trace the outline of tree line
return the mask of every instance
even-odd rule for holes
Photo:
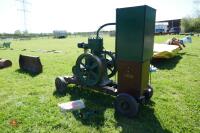
[[[181,20],[181,27],[182,31],[188,33],[189,32],[193,32],[200,33],[200,16],[198,17],[193,18],[195,17],[186,17]]]

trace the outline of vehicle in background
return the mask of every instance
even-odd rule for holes
[[[169,33],[178,34],[180,33],[181,29],[178,27],[172,27],[169,31]]]
[[[63,30],[54,30],[53,33],[54,38],[66,38],[67,36],[67,32]]]
[[[155,29],[155,33],[160,33],[161,34],[165,32],[165,30],[163,29]]]
[[[155,32],[156,34],[160,34],[167,33],[168,29],[168,23],[164,22],[160,23],[156,23],[155,26]]]

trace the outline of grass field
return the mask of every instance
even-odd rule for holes
[[[78,132],[109,132],[152,133],[172,132],[179,133],[200,133],[200,37],[192,37],[193,43],[188,45],[184,50],[180,51],[178,55],[172,59],[152,62],[159,70],[152,74],[152,85],[154,88],[154,95],[149,105],[141,105],[138,115],[133,120],[116,115],[113,107],[114,97],[88,89],[83,90],[70,85],[69,92],[66,96],[60,96],[55,93],[55,88],[54,83],[55,77],[62,75],[72,75],[71,68],[75,63],[76,59],[83,51],[75,46],[79,42],[87,41],[87,37],[69,37],[65,39],[37,39],[18,41],[12,41],[12,46],[13,50],[7,49],[0,49],[0,58],[6,58],[12,60],[13,64],[12,67],[0,70],[0,133],[11,133],[16,132],[21,133],[25,132],[42,133],[55,132],[59,133]],[[43,66],[43,73],[36,76],[31,75],[20,71],[18,62],[19,54],[35,55],[40,56]],[[76,112],[70,112],[64,113],[59,110],[57,103],[66,102],[79,99],[83,99],[87,107],[82,111],[85,116],[89,112],[96,112],[88,117],[82,117]],[[105,49],[114,50],[114,38],[106,36],[104,39]],[[37,49],[48,50],[61,50],[63,53],[45,53],[32,51]],[[163,42],[172,36],[155,36],[155,42]],[[16,122],[12,126],[12,121]],[[27,49],[24,51],[20,50]]]

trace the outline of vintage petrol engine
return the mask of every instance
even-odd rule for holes
[[[115,108],[117,112],[125,116],[130,117],[135,116],[138,111],[138,104],[144,101],[148,101],[153,95],[153,89],[150,85],[149,80],[149,72],[150,62],[153,52],[154,35],[155,21],[155,9],[145,5],[146,6],[141,6],[124,8],[120,8],[116,10],[116,23],[109,23],[102,26],[97,30],[96,38],[92,38],[88,39],[88,43],[78,43],[78,48],[84,48],[84,53],[80,55],[77,59],[76,64],[72,67],[73,76],[69,77],[66,76],[62,77],[57,77],[55,81],[56,89],[59,93],[64,93],[67,88],[67,84],[73,84],[80,85],[86,87],[96,88],[99,90],[104,90],[107,92],[111,92],[110,94],[116,95]],[[103,43],[103,39],[99,37],[99,33],[102,28],[109,25],[116,25],[116,45],[115,52],[116,53],[104,50]],[[117,72],[117,83],[109,79],[116,74]]]

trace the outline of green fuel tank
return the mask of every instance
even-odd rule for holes
[[[154,33],[155,23],[155,16],[156,10],[150,7],[145,5],[146,6],[141,6],[126,8],[118,8],[116,11],[116,50],[117,60],[135,61],[140,62],[146,61],[151,59],[153,52]]]

